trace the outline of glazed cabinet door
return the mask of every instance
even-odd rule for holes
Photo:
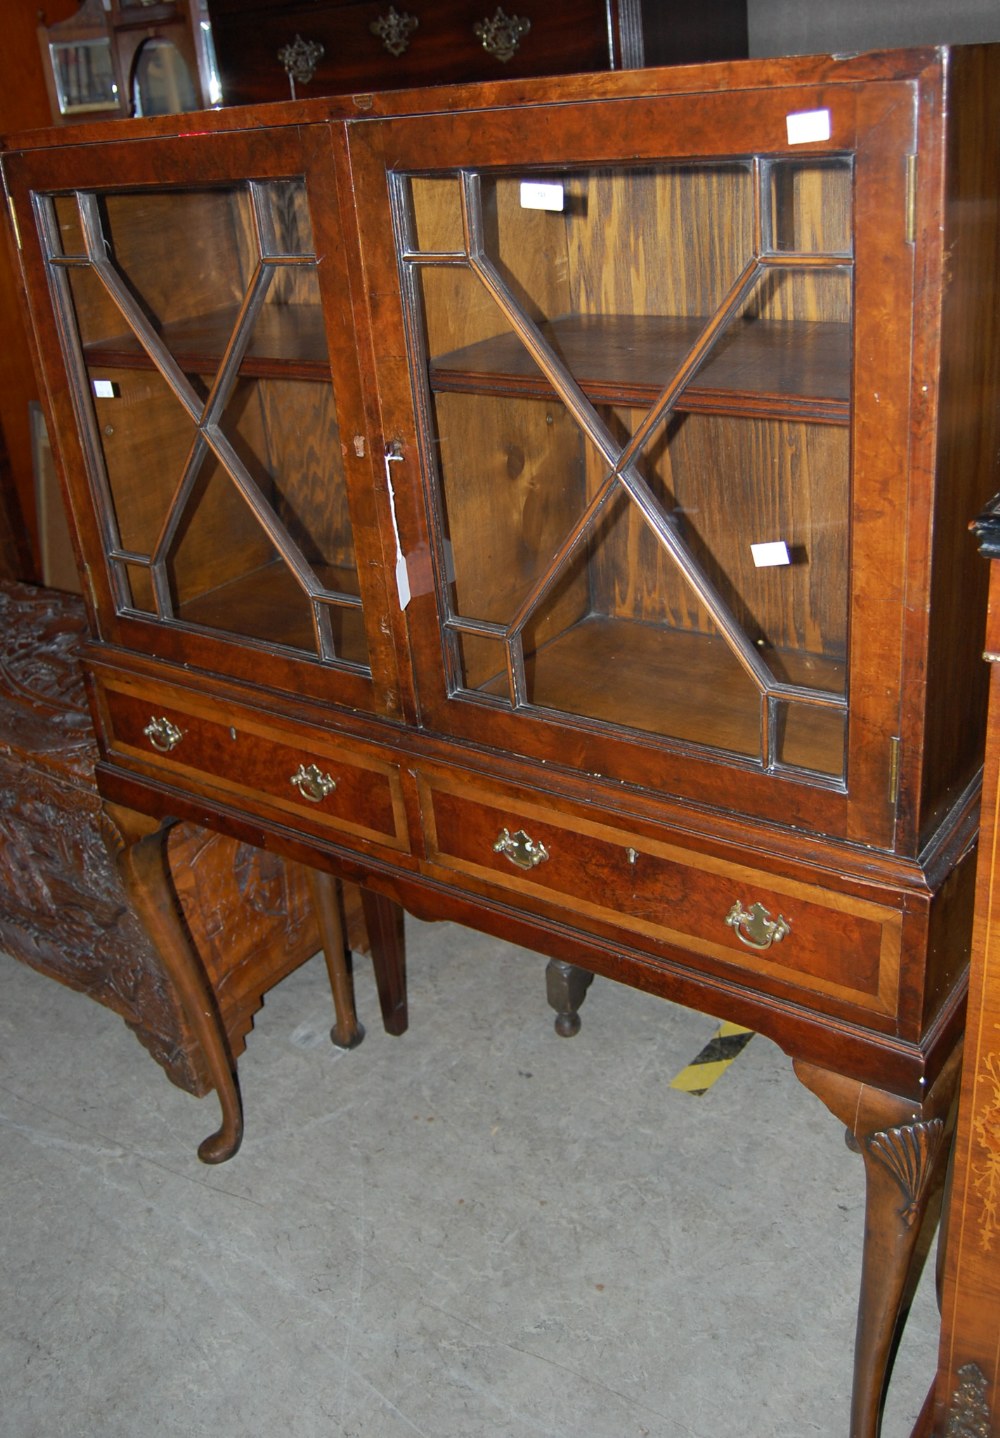
[[[338,208],[335,132],[316,127],[80,146],[7,157],[6,166],[49,394],[103,637],[133,649],[368,709],[391,710],[395,688],[392,653],[377,618],[385,609],[352,311],[348,255]]]
[[[351,137],[365,253],[382,346],[409,354],[416,400],[385,377],[382,414],[397,462],[389,466],[407,557],[405,593],[424,721],[449,732],[596,775],[871,843],[892,844],[894,739],[898,726],[913,248],[907,229],[907,159],[915,143],[915,97],[906,83],[641,99],[367,125]]]

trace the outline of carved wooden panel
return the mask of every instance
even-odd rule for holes
[[[14,583],[0,583],[0,944],[5,952],[97,1000],[121,1015],[173,1081],[189,1091],[202,1094],[208,1087],[204,1066],[159,957],[128,905],[102,832],[101,806],[92,775],[97,756],[76,655],[87,624],[78,598]],[[233,1054],[240,1053],[263,991],[317,950],[319,942],[304,875],[272,856],[190,824],[177,824],[169,837],[170,864],[185,919],[216,995]],[[348,905],[352,941],[361,946],[355,895]]]

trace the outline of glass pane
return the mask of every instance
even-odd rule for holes
[[[56,253],[83,258],[87,253],[80,220],[79,209],[74,196],[59,195],[55,197],[54,204],[55,221],[54,232],[56,237],[54,247]]]
[[[471,692],[516,709],[533,707],[717,750],[769,768],[790,767],[841,780],[846,735],[850,484],[851,266],[851,170],[845,161],[780,162],[748,157],[718,164],[663,165],[617,170],[457,175],[400,182],[413,328],[425,360],[441,551],[438,565],[447,587],[446,655],[454,693]]]
[[[367,669],[368,660],[335,397],[333,393],[308,206],[300,178],[191,189],[140,190],[56,197],[46,222],[54,290],[81,338],[80,390],[102,471],[95,476],[118,532],[110,536],[109,553],[131,605],[159,616],[301,650],[324,660]]]
[[[750,757],[758,756],[761,746],[761,699],[758,691],[708,618],[697,631],[647,624],[626,613],[590,612],[572,625],[552,633],[545,614],[525,634],[525,670],[529,703]]]
[[[314,249],[311,220],[304,183],[299,178],[258,183],[255,187],[268,232],[265,236],[263,251],[265,255],[313,257]]]
[[[481,180],[485,246],[523,307],[543,320],[566,314],[614,316],[705,316],[715,309],[752,254],[754,226],[752,171],[749,164],[667,166],[555,174],[540,173]],[[535,208],[544,203],[558,208]]]
[[[460,182],[456,176],[444,178],[415,178],[411,181],[413,236],[414,246],[424,252],[462,252],[464,248]]]
[[[508,624],[546,571],[554,551],[584,506],[586,475],[581,462],[583,439],[562,405],[515,399],[501,405],[491,396],[442,393],[434,398],[444,517],[453,579],[453,612],[466,618]]]
[[[781,706],[777,744],[777,758],[780,765],[816,772],[837,779],[844,778],[844,759],[846,740],[846,715],[836,710],[801,704],[789,704]]]
[[[101,365],[88,369],[98,436],[121,546],[134,553],[152,557],[175,491],[196,438],[196,426],[158,371],[119,368]],[[143,417],[142,425],[132,423],[132,416],[139,411]]]
[[[769,169],[770,194],[773,219],[772,249],[779,251],[850,256],[852,252],[852,168],[849,160],[829,161],[773,161]]]

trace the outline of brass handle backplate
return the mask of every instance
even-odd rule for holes
[[[307,41],[297,34],[294,41],[277,52],[277,58],[287,73],[294,100],[296,84],[307,84],[312,80],[318,63],[326,51],[324,47],[319,41]]]
[[[487,17],[473,25],[473,31],[485,50],[500,62],[505,63],[511,59],[519,47],[522,38],[530,31],[531,23],[528,19],[516,16],[507,16],[499,6],[492,18]]]
[[[397,12],[394,6],[390,6],[388,12],[380,16],[370,24],[370,31],[380,38],[385,49],[392,55],[397,58],[403,54],[409,46],[411,34],[418,26],[419,22],[417,18],[405,12],[401,14]]]
[[[733,905],[724,922],[733,928],[738,938],[747,946],[759,950],[767,950],[773,943],[780,942],[790,931],[790,923],[780,913],[776,919],[772,919],[767,909],[756,901],[748,910],[744,910],[738,899]]]
[[[177,746],[183,737],[183,732],[164,716],[152,718],[144,729],[143,732],[154,748],[161,752],[167,753]]]
[[[319,803],[336,789],[336,782],[328,773],[324,773],[314,764],[307,766],[300,764],[298,769],[289,781],[297,788],[304,798],[312,802]]]
[[[549,858],[548,852],[543,844],[537,843],[528,836],[522,828],[512,836],[507,828],[503,827],[493,847],[494,852],[501,853],[515,866],[524,870],[530,870]]]

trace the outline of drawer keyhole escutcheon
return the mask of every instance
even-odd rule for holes
[[[324,773],[314,764],[307,766],[300,764],[298,769],[290,781],[300,792],[305,799],[318,804],[336,789],[336,782],[328,773]]]
[[[512,836],[507,828],[503,827],[493,847],[494,852],[502,854],[515,866],[524,870],[530,870],[549,858],[548,852],[543,844],[534,842],[523,830],[519,830]]]
[[[790,932],[790,923],[780,913],[776,919],[772,919],[767,909],[759,903],[755,903],[746,911],[738,899],[733,905],[725,920],[726,924],[733,928],[740,940],[749,947],[760,950],[767,950],[773,943],[778,942]]]
[[[169,752],[178,745],[183,736],[183,732],[164,716],[151,718],[143,732],[154,748],[163,753]]]

